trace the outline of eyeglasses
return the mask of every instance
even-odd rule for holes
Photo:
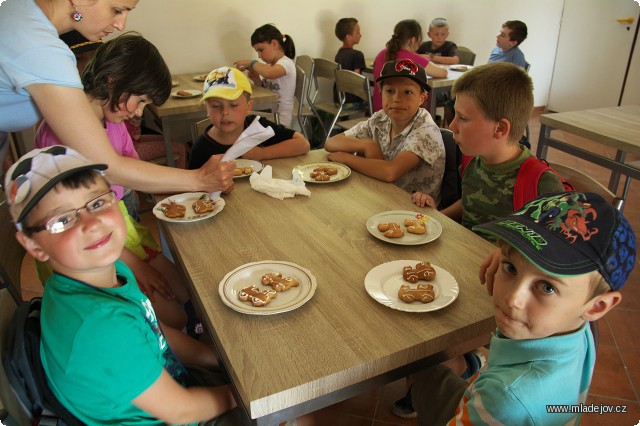
[[[113,191],[109,191],[91,200],[82,207],[78,209],[69,211],[55,216],[48,219],[45,224],[32,227],[23,226],[22,230],[27,233],[36,233],[46,230],[53,234],[64,232],[72,228],[78,223],[80,216],[80,211],[84,210],[93,215],[98,215],[108,210],[116,201],[116,196]]]

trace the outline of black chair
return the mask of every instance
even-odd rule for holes
[[[441,199],[439,209],[446,208],[461,198],[461,179],[459,175],[459,169],[462,159],[462,154],[459,148],[453,138],[453,131],[442,128],[440,129],[445,149],[445,169],[441,189]]]

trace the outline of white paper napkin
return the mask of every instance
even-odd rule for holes
[[[233,161],[259,144],[269,139],[275,135],[273,128],[262,126],[259,122],[260,116],[256,116],[252,123],[242,132],[238,139],[226,152],[222,157],[221,162],[226,162]],[[220,191],[210,193],[210,199],[215,200],[219,197]]]
[[[302,195],[309,196],[311,195],[310,191],[306,188],[305,183],[298,175],[294,174],[293,173],[292,180],[274,179],[272,177],[272,167],[268,165],[259,173],[255,172],[250,176],[250,183],[253,189],[266,194],[270,196],[281,200],[285,198],[290,198],[296,195]]]

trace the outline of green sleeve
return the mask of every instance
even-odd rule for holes
[[[538,183],[538,196],[549,193],[558,192],[564,192],[565,190],[564,186],[560,178],[554,172],[547,171],[542,174]]]

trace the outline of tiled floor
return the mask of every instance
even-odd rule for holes
[[[585,414],[582,418],[581,425],[636,425],[640,419],[640,340],[637,336],[637,326],[640,322],[640,267],[636,267],[626,287],[622,289],[623,302],[599,322],[600,338],[595,371],[587,402],[591,404],[617,405],[626,407],[626,414]],[[335,426],[350,425],[416,425],[416,420],[403,420],[393,415],[390,411],[391,403],[404,394],[404,382],[400,380],[370,392],[355,397],[314,413],[315,424],[331,424]],[[550,162],[561,163],[585,171],[604,184],[608,185],[608,172],[600,167],[551,149],[548,158]],[[640,182],[633,180],[624,213],[636,231],[636,239],[640,239]],[[40,293],[42,288],[33,274],[31,260],[26,260],[24,270],[25,284],[23,291],[25,298],[34,296]],[[557,136],[584,148],[603,153],[613,158],[615,152],[603,148],[587,140],[569,135]],[[536,111],[530,121],[531,139],[535,149],[538,136],[540,111]],[[155,219],[148,212],[144,219],[150,223]]]

